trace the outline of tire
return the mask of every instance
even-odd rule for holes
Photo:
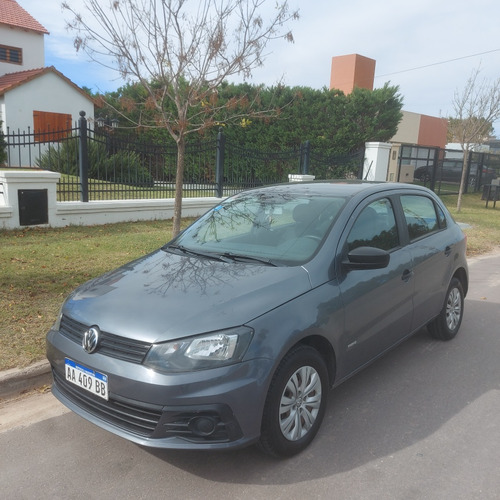
[[[443,308],[439,314],[428,326],[428,330],[435,339],[446,341],[453,339],[458,332],[462,321],[464,310],[464,294],[462,284],[457,278],[453,278],[450,283]]]
[[[274,375],[269,389],[264,408],[259,446],[264,452],[276,457],[282,457],[291,456],[300,452],[311,443],[318,431],[324,416],[327,401],[328,381],[328,373],[325,361],[315,348],[302,345],[293,349],[283,358]]]

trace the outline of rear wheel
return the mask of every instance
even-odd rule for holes
[[[454,338],[458,332],[462,321],[464,309],[464,294],[462,284],[457,278],[453,278],[448,289],[444,306],[440,313],[428,326],[429,331],[433,337],[439,340],[450,340]]]
[[[290,456],[300,452],[308,446],[314,438],[320,427],[324,414],[327,400],[328,380],[327,368],[325,362],[321,356],[314,348],[307,346],[298,346],[289,352],[281,362],[277,369],[270,386],[265,405],[262,422],[260,448],[267,453],[276,456]]]

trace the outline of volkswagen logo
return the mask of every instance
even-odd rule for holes
[[[82,341],[82,346],[84,350],[88,353],[93,353],[97,349],[100,339],[100,331],[97,326],[93,326],[86,331],[84,333]]]

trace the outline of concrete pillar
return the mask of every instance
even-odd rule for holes
[[[389,162],[391,147],[391,143],[375,142],[365,143],[365,155],[363,169],[363,180],[372,181],[380,181],[385,182],[387,178]]]
[[[289,183],[290,182],[309,182],[314,181],[315,177],[314,175],[302,174],[288,174]]]
[[[0,171],[0,225],[7,230],[29,225],[50,225],[55,218],[56,211],[57,183],[61,174],[47,171],[31,170],[23,171]],[[24,206],[31,202],[35,203],[34,207]],[[31,219],[35,223],[30,223]]]

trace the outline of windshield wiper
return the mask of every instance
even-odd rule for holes
[[[201,257],[224,262],[232,261],[241,262],[254,262],[275,267],[278,265],[268,259],[244,255],[236,254],[230,252],[218,253],[204,252],[187,248],[183,245],[167,244],[162,247],[162,250],[167,251],[179,252],[183,254]]]
[[[196,256],[219,261],[225,261],[219,254],[214,253],[202,252],[196,250],[192,250],[185,247],[181,245],[167,244],[162,247],[162,250],[167,251],[172,251],[181,252],[182,254]]]
[[[277,264],[268,259],[261,258],[252,256],[236,254],[230,252],[226,252],[219,255],[223,258],[228,259],[239,262],[255,262],[263,264],[270,266],[277,267]]]

